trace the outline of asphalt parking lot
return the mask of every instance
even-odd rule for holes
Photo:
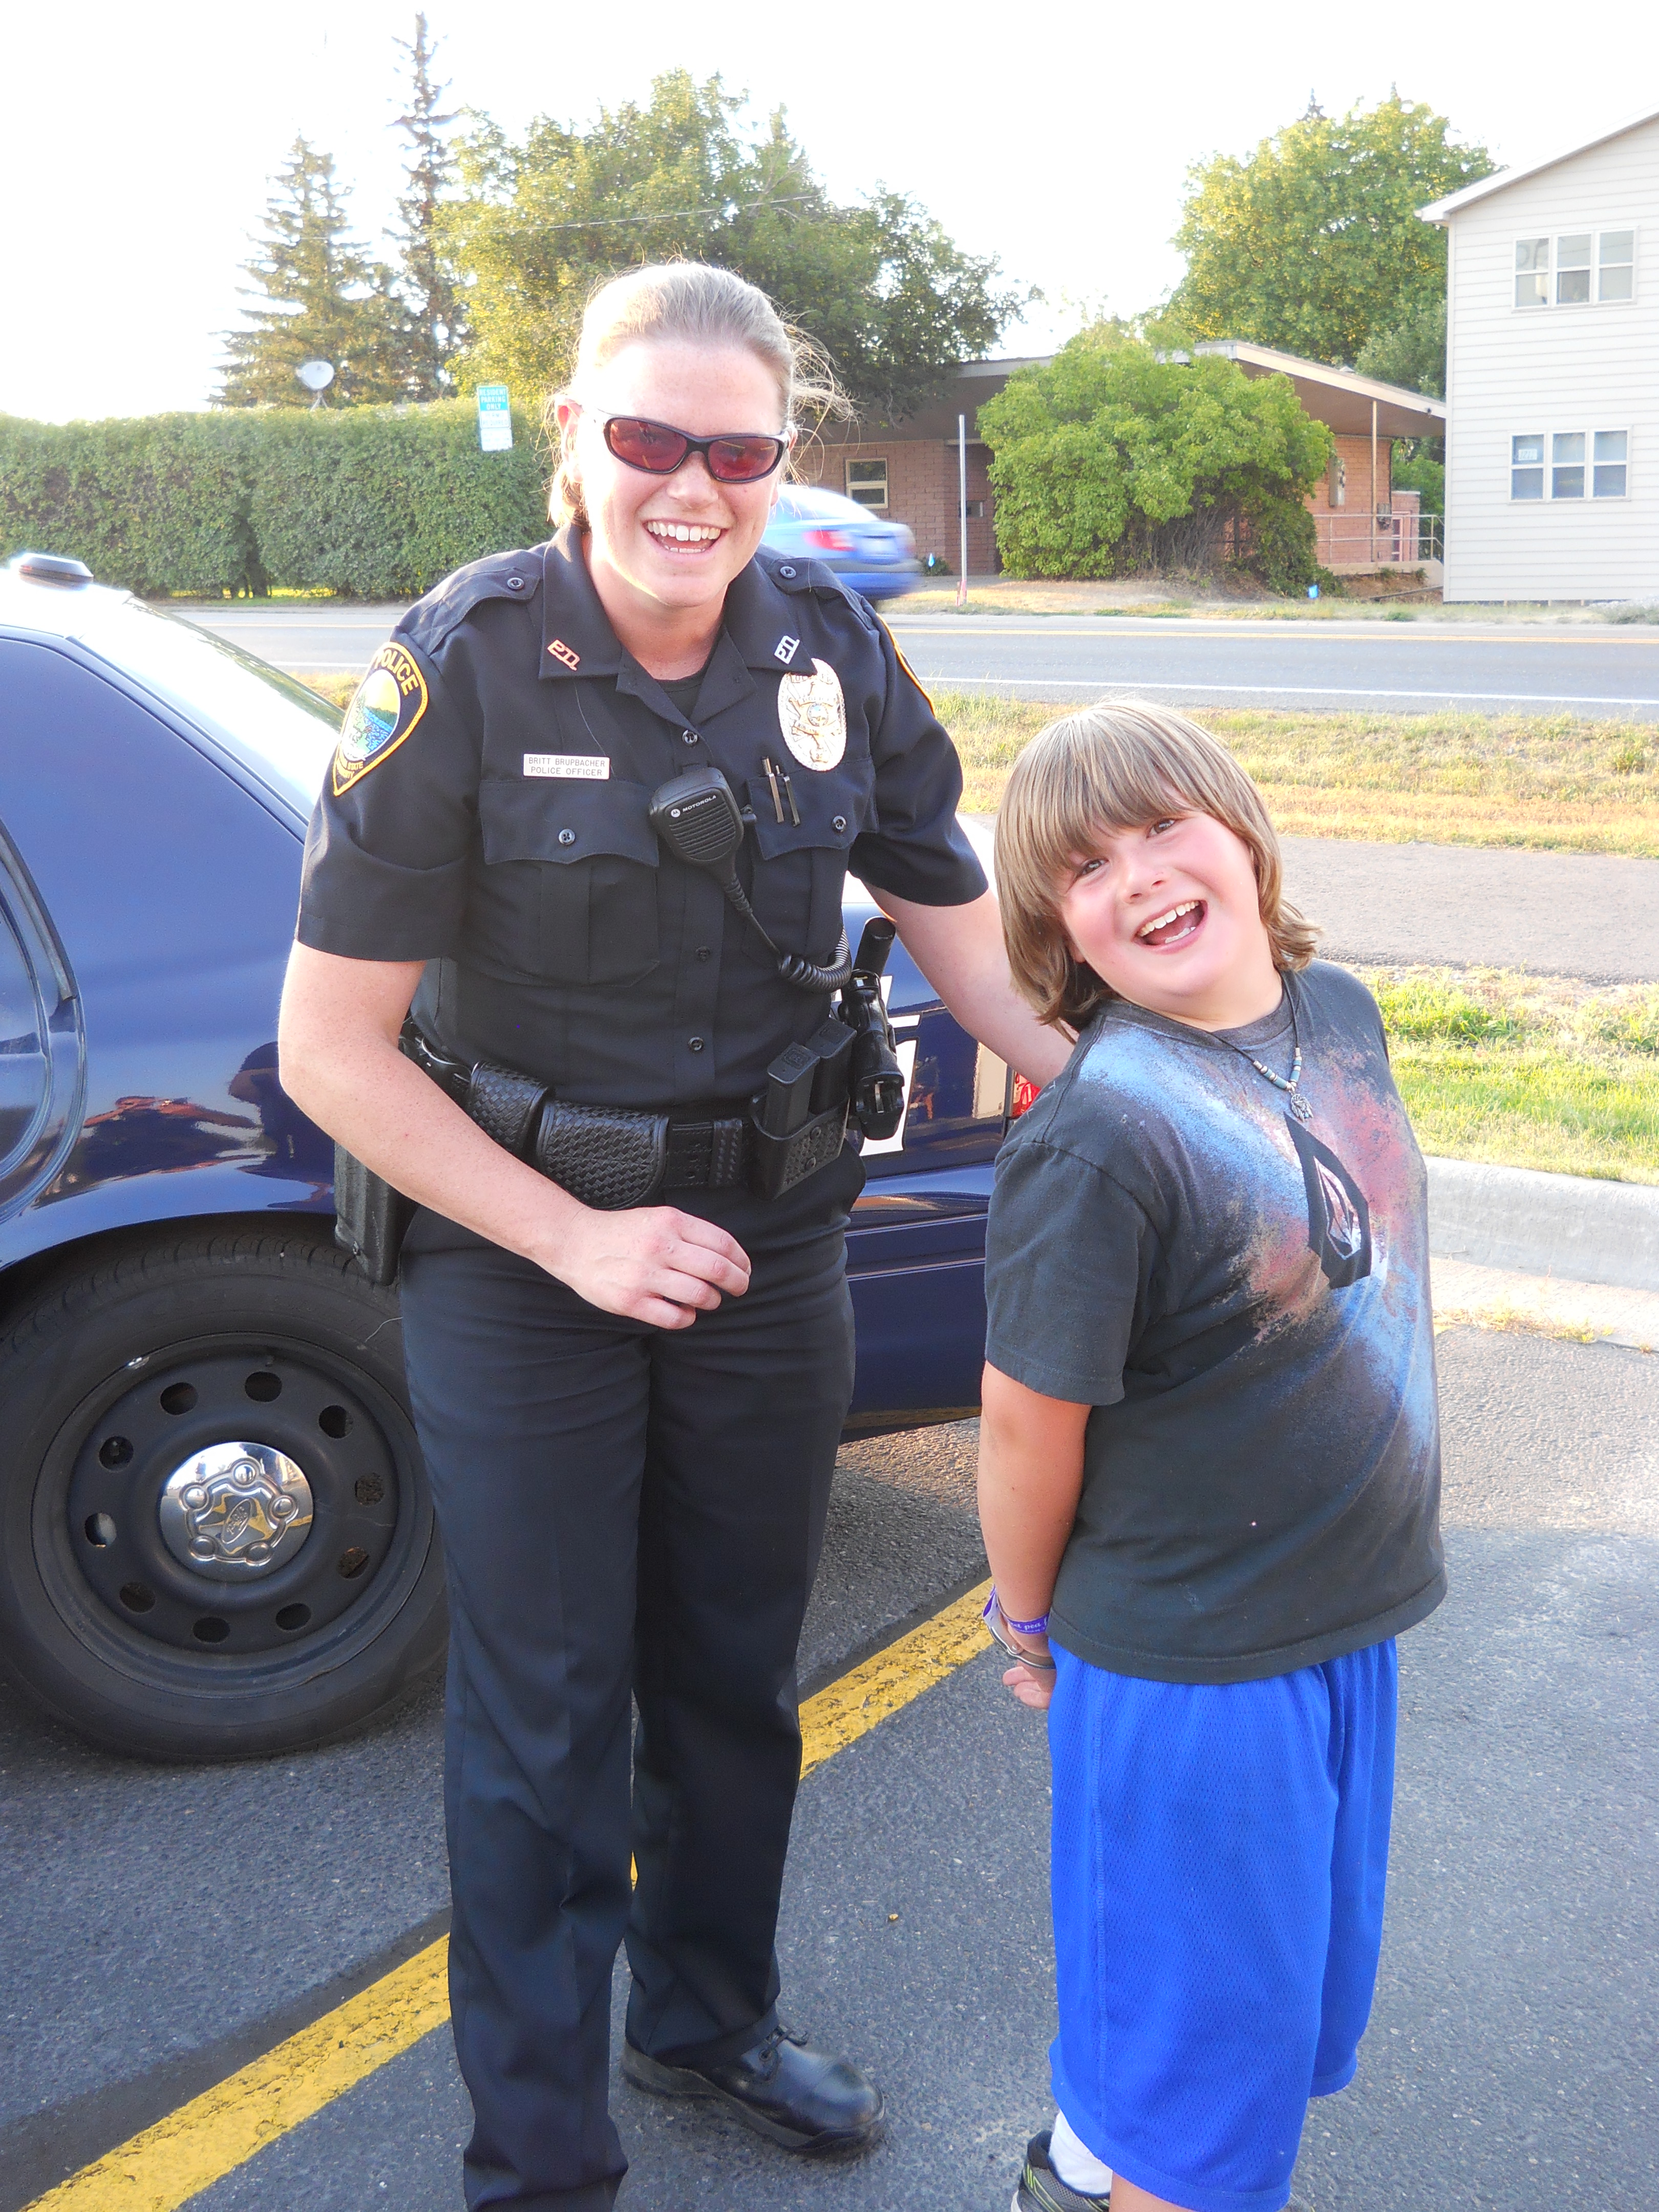
[[[1310,2114],[1297,2190],[1317,2211],[1529,2212],[1540,2203],[1644,2212],[1659,2203],[1659,2118],[1651,1965],[1659,1910],[1659,1806],[1651,1750],[1659,1686],[1659,1361],[1629,1350],[1455,1328],[1441,1336],[1452,1598],[1402,1644],[1403,1737],[1390,1913],[1377,2008],[1355,2087]],[[13,2212],[433,1937],[444,1905],[437,1700],[429,1693],[371,1735],[301,1758],[215,1771],[138,1767],[90,1752],[9,1704],[0,1717],[0,1874],[9,1905],[0,1943],[0,2212]],[[617,2090],[617,2110],[634,2166],[620,2201],[628,2212],[1002,2212],[1026,2132],[1047,2121],[1045,2051],[1052,1999],[1044,1880],[1045,1759],[1041,1729],[1006,1699],[991,1654],[975,1658],[819,1767],[804,1784],[782,1931],[786,2016],[860,2057],[886,2087],[892,2126],[879,2148],[850,2166],[795,2161],[711,2117]],[[802,1654],[803,1677],[815,1687],[977,1578],[971,1425],[854,1444],[843,1452],[827,1559]],[[467,2106],[441,2027],[188,2202],[204,2212],[359,2212],[380,2203],[425,2212],[456,2208]],[[137,2202],[118,2190],[56,2195],[53,2209]]]

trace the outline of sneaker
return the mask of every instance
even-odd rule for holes
[[[1073,2189],[1060,2179],[1049,2164],[1051,2130],[1044,2130],[1029,2142],[1024,2167],[1011,2205],[1011,2212],[1106,2212],[1109,2203],[1109,2191],[1101,2195],[1085,2195]]]

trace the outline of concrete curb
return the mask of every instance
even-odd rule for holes
[[[1428,1158],[1431,1249],[1435,1254],[1488,1267],[1659,1292],[1659,1187],[1602,1181],[1439,1158]]]

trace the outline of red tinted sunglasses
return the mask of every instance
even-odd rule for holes
[[[613,416],[604,421],[603,434],[607,447],[617,459],[630,467],[655,475],[672,474],[695,453],[702,455],[710,477],[720,483],[745,483],[761,481],[777,469],[787,449],[787,439],[761,434],[732,434],[699,439],[664,423],[628,416]]]

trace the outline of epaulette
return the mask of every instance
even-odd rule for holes
[[[864,599],[849,589],[836,572],[818,561],[781,558],[763,550],[756,557],[768,577],[781,592],[799,594],[810,592],[820,598],[840,601],[850,609],[866,632],[876,635],[876,620]]]
[[[454,572],[409,609],[395,631],[430,656],[477,605],[495,599],[528,604],[542,588],[544,548],[538,547],[486,556]]]

